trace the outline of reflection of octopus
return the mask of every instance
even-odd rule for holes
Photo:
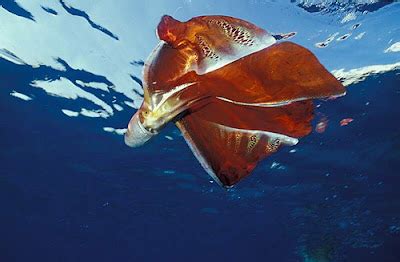
[[[168,122],[173,121],[181,131],[189,146],[205,170],[221,185],[231,186],[250,173],[259,161],[274,152],[282,145],[296,145],[299,138],[310,133],[313,114],[313,106],[312,99],[341,96],[345,94],[345,89],[318,61],[310,51],[296,44],[289,42],[276,43],[276,39],[264,30],[246,21],[226,16],[206,16],[196,17],[186,22],[180,22],[169,16],[164,16],[156,29],[161,41],[144,64],[144,101],[141,107],[131,119],[125,138],[126,144],[133,147],[140,146],[161,130]]]

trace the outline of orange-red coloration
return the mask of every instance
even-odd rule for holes
[[[284,106],[268,108],[249,106],[241,106],[215,99],[211,103],[198,110],[195,108],[189,110],[187,115],[193,115],[206,121],[238,129],[267,131],[282,134],[293,137],[298,138],[302,137],[310,133],[312,129],[311,123],[310,123],[313,118],[313,104],[311,100],[296,102]]]
[[[328,119],[326,117],[322,117],[318,123],[317,124],[315,128],[315,131],[318,133],[323,133],[325,132],[328,125]]]
[[[244,130],[257,130],[283,134],[293,137],[300,138],[311,132],[311,122],[313,115],[313,108],[312,101],[303,101],[280,107],[272,108],[248,107],[241,106],[217,100],[216,100],[196,111],[189,111],[187,115],[178,121],[178,125],[187,140],[195,146],[201,155],[224,186],[229,186],[233,185],[246,176],[253,170],[258,162],[276,151],[280,147],[280,142],[271,140],[266,136],[255,137],[254,134],[243,132],[230,132],[216,126],[215,124],[231,127]],[[249,148],[249,142],[250,146],[253,138],[253,148]]]
[[[354,119],[350,118],[345,118],[344,120],[343,118],[340,122],[340,126],[346,126],[350,123],[354,121]]]
[[[290,42],[283,42],[264,49],[260,51],[244,57],[219,69],[203,75],[197,75],[193,72],[184,75],[179,79],[176,80],[179,84],[187,82],[198,82],[202,92],[206,93],[215,97],[222,97],[239,103],[254,104],[260,104],[289,103],[295,101],[343,95],[345,90],[342,84],[321,65],[313,54],[305,48]]]
[[[169,121],[175,121],[195,155],[210,175],[224,186],[231,186],[250,173],[259,161],[275,152],[282,144],[295,145],[298,139],[312,132],[313,104],[311,99],[345,95],[345,89],[319,62],[309,50],[291,42],[274,43],[274,39],[266,31],[240,19],[223,16],[207,16],[197,17],[185,22],[178,21],[169,16],[164,16],[157,28],[158,37],[165,42],[158,46],[145,64],[144,75],[144,101],[137,113],[142,126],[155,134]],[[324,132],[327,123],[326,119],[317,125],[316,132]]]
[[[249,31],[255,35],[264,34],[266,31],[244,20],[226,16],[203,16],[195,17],[186,22],[181,22],[165,14],[157,27],[157,33],[160,39],[166,42],[173,47],[182,47],[184,46],[179,44],[190,44],[194,48],[198,48],[200,47],[195,45],[199,37],[206,37],[210,42],[213,48],[222,49],[230,49],[230,43],[226,40],[235,36],[235,32],[228,31],[241,27]],[[221,34],[221,30],[227,32],[231,32],[231,34]]]

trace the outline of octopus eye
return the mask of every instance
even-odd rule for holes
[[[141,121],[145,121],[143,120],[149,116],[149,111],[147,110],[145,110],[140,113],[142,114],[139,114],[139,118]]]

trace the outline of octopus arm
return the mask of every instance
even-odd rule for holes
[[[192,107],[192,111],[176,122],[190,148],[203,167],[211,177],[221,185],[228,187],[232,186],[251,173],[259,161],[275,152],[282,145],[297,145],[298,138],[306,135],[311,131],[312,107],[312,101],[299,102],[280,108],[263,108],[238,106],[215,99],[207,105],[198,109]]]

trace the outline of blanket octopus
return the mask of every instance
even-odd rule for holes
[[[284,145],[291,146],[298,144],[298,139],[311,133],[314,106],[312,100],[344,96],[346,92],[344,86],[320,64],[318,60],[308,49],[289,41],[279,42],[268,32],[244,20],[226,16],[203,16],[195,17],[186,22],[181,22],[169,16],[163,16],[157,28],[157,35],[161,41],[154,49],[145,63],[143,71],[144,102],[130,120],[125,137],[125,143],[132,147],[139,147],[161,131],[167,123],[172,122],[179,128],[192,151],[204,169],[216,182],[225,187],[230,187],[251,173],[259,161],[272,154]]]

